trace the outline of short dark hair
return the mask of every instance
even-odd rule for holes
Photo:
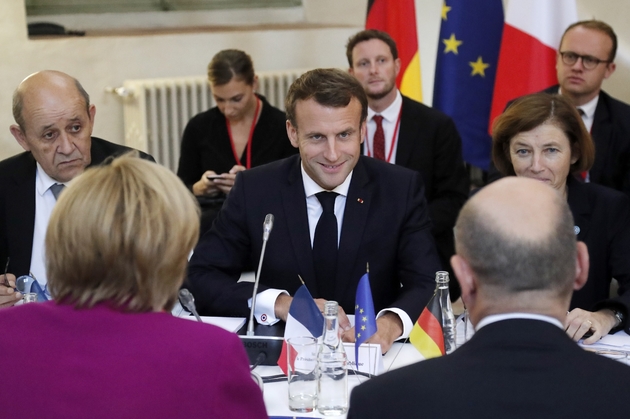
[[[254,81],[255,75],[253,64],[251,57],[243,51],[234,49],[228,49],[221,51],[214,56],[208,66],[208,78],[211,84],[216,85],[225,85],[235,78],[244,82],[248,85],[252,85]]]
[[[585,20],[577,22],[572,24],[565,30],[563,34],[560,43],[560,47],[565,36],[567,32],[576,27],[582,27],[593,30],[601,32],[608,36],[612,42],[612,47],[608,59],[610,62],[614,61],[618,45],[617,37],[614,31],[611,26],[602,21],[593,19],[591,20]]]
[[[360,122],[363,123],[367,116],[367,97],[363,88],[357,80],[346,72],[339,69],[317,69],[306,72],[292,83],[287,94],[285,101],[286,116],[293,126],[297,128],[295,111],[296,103],[301,100],[305,101],[312,98],[320,105],[328,107],[339,108],[348,106],[352,99],[355,98],[360,102],[362,110]]]
[[[570,292],[575,273],[577,241],[574,231],[574,222],[572,214],[565,199],[559,193],[555,198],[554,228],[547,232],[544,238],[534,241],[518,238],[504,231],[482,210],[470,202],[461,211],[454,230],[458,253],[464,257],[480,281],[502,295],[513,295],[520,292],[535,291],[549,291],[560,297]]]
[[[357,44],[374,39],[379,39],[388,45],[394,60],[398,59],[398,53],[396,43],[390,35],[386,32],[373,29],[366,29],[350,37],[346,45],[346,54],[350,68],[353,68],[353,60],[352,51]]]
[[[22,113],[23,111],[23,96],[21,91],[18,87],[14,92],[12,100],[12,110],[13,116],[15,121],[23,132],[25,132],[25,121]],[[85,103],[86,111],[89,115],[90,100],[89,95],[78,80],[76,78],[72,78],[77,89],[79,93],[83,98]]]
[[[572,154],[578,155],[576,162],[571,165],[570,172],[575,174],[589,170],[593,165],[595,157],[595,150],[593,141],[574,105],[568,99],[561,95],[544,93],[537,93],[524,96],[516,100],[495,120],[492,130],[492,159],[497,169],[504,175],[516,175],[510,157],[510,141],[518,134],[529,131],[545,123],[550,123],[562,130],[569,140]]]

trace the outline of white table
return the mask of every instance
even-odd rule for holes
[[[288,407],[288,385],[286,381],[271,383],[264,384],[264,399],[268,414],[271,416],[280,416],[318,418],[326,417],[316,411],[312,413],[299,413],[290,411]],[[420,361],[424,359],[420,353],[409,343],[395,343],[383,358],[384,368],[387,371]],[[262,377],[281,374],[280,368],[276,366],[259,366],[254,371]],[[349,394],[353,387],[369,379],[361,376],[349,375],[348,380]],[[346,418],[342,415],[337,418]]]
[[[281,382],[269,383],[264,384],[264,399],[268,414],[271,416],[293,416],[318,418],[325,417],[317,412],[309,413],[300,413],[292,412],[288,407],[288,384],[286,380]],[[405,366],[425,359],[421,355],[410,343],[394,343],[392,347],[387,354],[383,356],[383,362],[384,372]],[[234,327],[233,322],[243,321],[246,319],[229,319],[217,317],[203,317],[203,321],[226,329],[233,332],[241,327]],[[253,371],[262,377],[277,375],[282,373],[281,369],[277,366],[259,366]],[[348,378],[349,395],[352,388],[369,379],[362,376],[349,375]],[[185,317],[193,320],[177,301],[172,314],[178,317]],[[341,418],[345,418],[345,414],[337,417]],[[349,316],[353,322],[352,316]]]

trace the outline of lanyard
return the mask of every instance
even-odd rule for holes
[[[253,121],[251,126],[247,143],[246,152],[246,169],[251,169],[251,146],[253,135],[257,121],[259,109],[260,109],[260,100],[256,97],[256,107]],[[226,117],[227,129],[228,133],[234,157],[237,164],[242,166],[240,159],[236,151],[234,142],[231,131],[230,124],[229,120]]]
[[[388,153],[386,162],[391,163],[393,151],[395,147],[398,137],[398,132],[401,119],[402,110],[402,106],[401,106],[392,136],[391,144],[389,149],[389,153]],[[367,156],[372,158],[372,153],[370,149],[369,143],[366,138],[365,145],[366,143]]]

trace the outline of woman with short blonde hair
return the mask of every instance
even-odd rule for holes
[[[267,418],[261,391],[251,378],[244,348],[237,336],[214,326],[173,317],[170,313],[183,280],[188,256],[197,240],[199,222],[197,205],[193,196],[173,173],[158,165],[126,154],[105,166],[91,168],[70,183],[60,196],[51,216],[46,238],[46,252],[50,291],[55,301],[22,305],[1,310],[0,318],[5,338],[0,339],[0,353],[19,358],[2,369],[13,394],[37,393],[37,401],[26,408],[23,403],[9,403],[2,408],[3,417],[126,418],[190,418],[194,417]]]

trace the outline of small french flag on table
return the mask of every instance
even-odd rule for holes
[[[305,285],[302,285],[297,291],[294,296],[289,311],[285,328],[284,340],[278,364],[286,376],[287,372],[287,340],[293,337],[304,336],[311,336],[317,338],[321,337],[323,333],[324,321],[323,315]]]

